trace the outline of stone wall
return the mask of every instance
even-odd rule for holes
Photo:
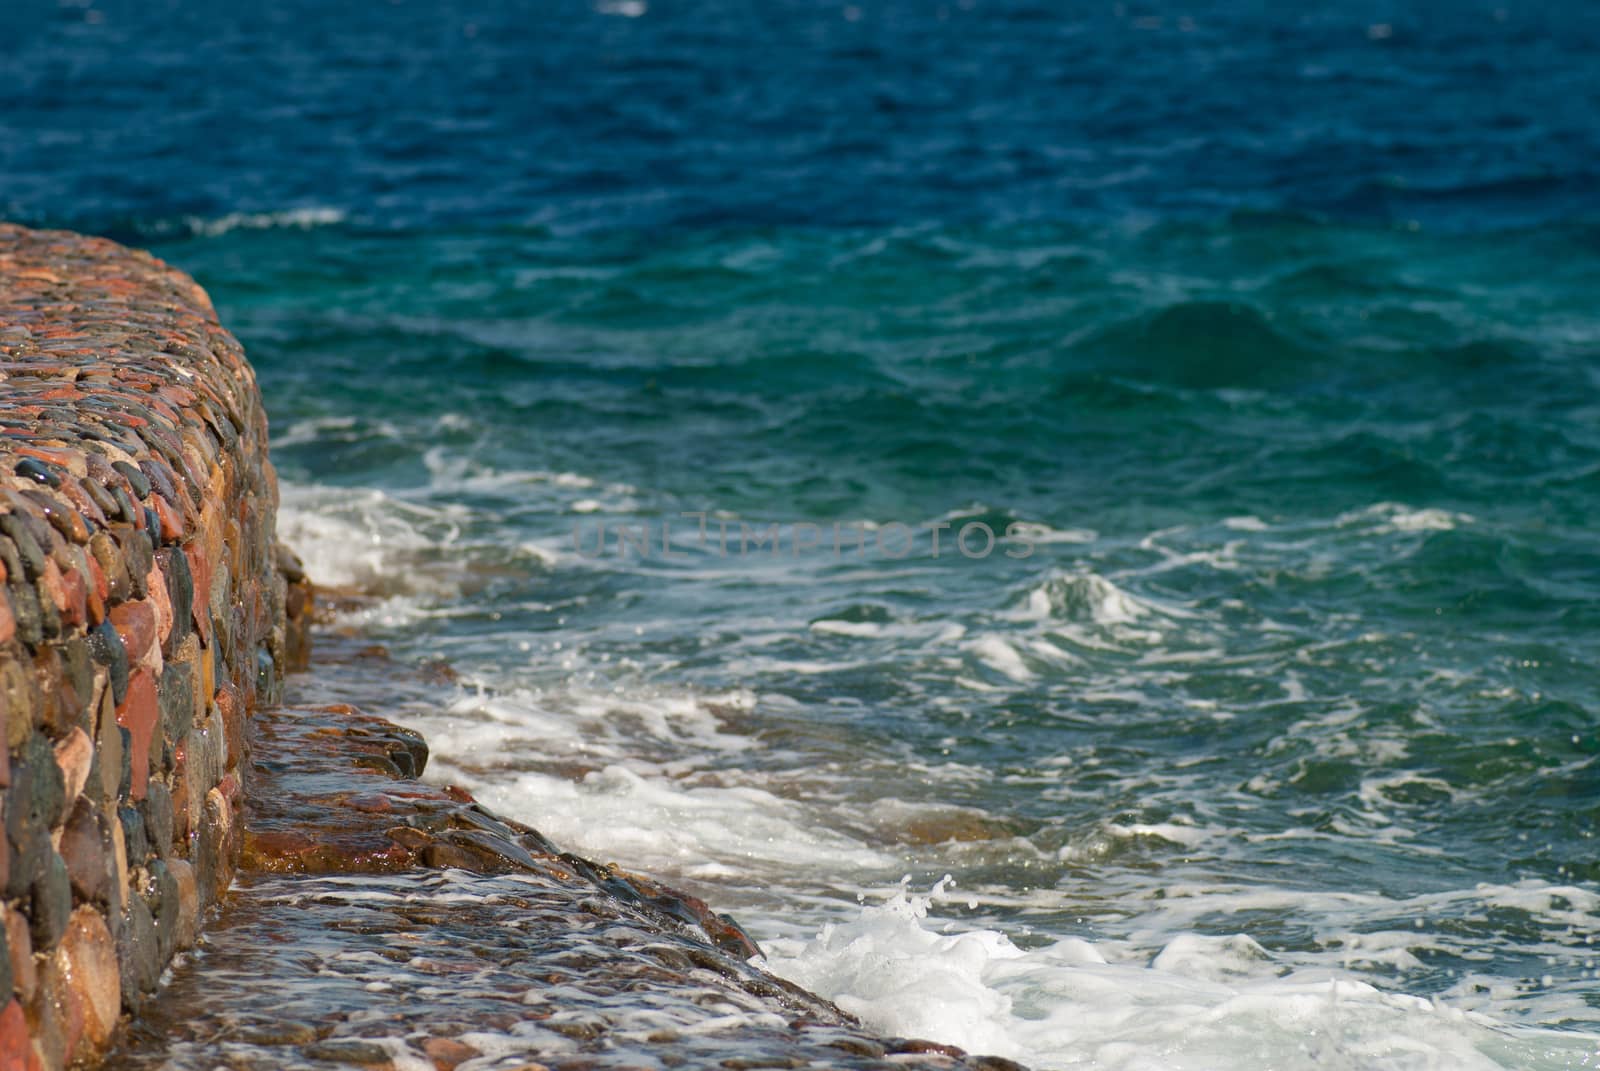
[[[5,832],[0,852],[0,1070],[92,1063],[124,1012],[136,1010],[174,954],[194,941],[203,914],[230,881],[241,841],[239,814],[248,711],[276,697],[285,663],[305,650],[297,625],[310,589],[275,543],[276,483],[267,453],[266,420],[251,369],[196,283],[152,257],[100,239],[0,225],[0,703],[6,728],[0,775]]]

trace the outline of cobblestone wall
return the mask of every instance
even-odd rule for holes
[[[297,624],[309,595],[302,574],[275,543],[276,483],[267,452],[266,421],[251,369],[196,283],[152,257],[100,239],[0,225],[0,700],[6,732],[0,767],[5,834],[0,843],[0,1070],[92,1063],[124,1013],[138,1008],[175,952],[194,942],[203,912],[230,883],[241,840],[239,809],[248,711],[275,698],[286,660],[304,651]]]

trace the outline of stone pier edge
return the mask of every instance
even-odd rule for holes
[[[281,674],[303,661],[310,586],[276,541],[277,484],[268,456],[266,418],[252,370],[198,284],[157,259],[106,240],[0,224],[0,704],[6,736],[0,762],[0,1071],[92,1065],[109,1044],[123,1014],[139,1010],[174,955],[195,941],[207,908],[229,887],[242,843],[241,776],[248,765],[246,719],[253,708],[279,699]]]
[[[427,747],[417,735],[350,708],[279,709],[280,717],[256,722],[254,711],[281,704],[283,674],[307,667],[313,590],[298,562],[276,540],[277,482],[268,455],[267,420],[251,367],[196,282],[152,256],[103,239],[0,223],[0,723],[0,823],[0,1071],[54,1071],[95,1065],[116,1045],[120,1027],[153,997],[172,958],[197,942],[203,922],[242,865],[261,873],[377,872],[421,866],[491,873],[522,869],[587,882],[654,925],[698,935],[715,971],[798,1018],[789,1028],[833,1025],[850,1033],[861,1024],[828,1002],[775,977],[744,978],[758,950],[733,920],[662,884],[562,852],[531,828],[494,817],[459,790],[401,786],[391,799],[368,784],[354,812],[323,814],[326,796],[276,792],[251,765],[252,739],[270,759],[273,736],[305,719],[335,716],[339,726],[312,725],[323,758],[384,780],[420,775]],[[1016,1063],[922,1040],[851,1035],[826,1044],[857,1056],[860,1066],[920,1066],[1026,1071]],[[405,819],[420,807],[433,821]]]

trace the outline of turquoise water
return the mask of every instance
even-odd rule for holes
[[[1320,5],[1292,15],[1244,2],[1052,11],[1019,1],[747,5],[618,0],[546,10],[479,4],[194,13],[112,5],[7,11],[16,62],[0,90],[0,212],[148,244],[205,284],[258,367],[285,489],[284,530],[320,581],[376,596],[343,618],[407,661],[449,660],[460,683],[398,707],[435,745],[436,772],[576,849],[664,875],[737,912],[780,970],[893,1033],[922,1034],[1056,1068],[1569,1068],[1600,1061],[1597,641],[1600,636],[1600,349],[1596,19],[1586,7]]]
[[[1244,933],[1247,952],[1203,944],[1204,975],[1265,986],[1272,1000],[1322,973],[1486,1015],[1498,1030],[1543,1025],[1573,1032],[1549,1066],[1583,1066],[1600,1016],[1594,958],[1597,557],[1592,536],[1600,474],[1591,296],[1600,274],[1593,232],[1565,227],[1467,237],[1244,213],[1215,224],[758,230],[558,237],[537,229],[394,235],[344,225],[235,231],[162,248],[205,280],[262,370],[289,507],[287,531],[325,578],[387,595],[360,623],[409,659],[448,658],[470,682],[446,712],[416,714],[444,755],[440,771],[563,839],[689,880],[743,910],[760,938],[799,940],[909,872],[915,892],[953,874],[955,898],[933,915],[1043,951],[1079,936],[1123,964]],[[1099,1059],[1090,1026],[1062,1039],[1009,1025],[1029,1058]],[[924,526],[949,521],[937,559],[927,530],[856,550],[851,524]],[[968,558],[951,541],[971,522],[1023,535]],[[1041,983],[987,986],[1023,1006]],[[793,545],[803,523],[821,528],[817,548]],[[753,540],[779,523],[778,554]],[[1369,1027],[1413,1044],[1412,1028]],[[1473,1066],[1447,1048],[1436,1066]],[[1537,1066],[1514,1045],[1506,1066]]]

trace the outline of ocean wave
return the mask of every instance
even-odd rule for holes
[[[1185,388],[1206,389],[1287,386],[1304,380],[1308,368],[1324,359],[1320,350],[1277,322],[1269,312],[1237,301],[1179,300],[1106,327],[1073,347],[1077,357],[1099,359],[1107,369]]]
[[[1106,578],[1091,572],[1056,574],[1029,590],[1026,596],[1025,613],[1036,620],[1085,621],[1107,626],[1130,624],[1159,611],[1155,605],[1124,590]]]
[[[1437,508],[1418,508],[1395,502],[1381,502],[1361,509],[1342,514],[1333,522],[1340,527],[1368,527],[1374,534],[1449,531],[1475,521],[1471,515]]]
[[[344,210],[328,207],[303,207],[276,211],[243,213],[237,212],[214,218],[191,216],[184,218],[183,225],[190,234],[200,237],[215,238],[237,231],[259,231],[281,229],[304,230],[341,224],[348,220]]]
[[[929,918],[935,901],[952,898],[941,881],[928,896],[913,895],[904,887],[845,922],[826,925],[811,941],[770,941],[766,967],[835,1001],[874,1028],[889,1034],[926,1036],[1050,1069],[1236,1071],[1310,1065],[1354,1071],[1573,1069],[1589,1066],[1596,1051],[1594,1039],[1571,1033],[1512,1027],[1444,1002],[1380,990],[1341,971],[1291,967],[1247,935],[1174,934],[1154,955],[1134,956],[1070,936],[1024,950],[998,931],[956,928]]]

